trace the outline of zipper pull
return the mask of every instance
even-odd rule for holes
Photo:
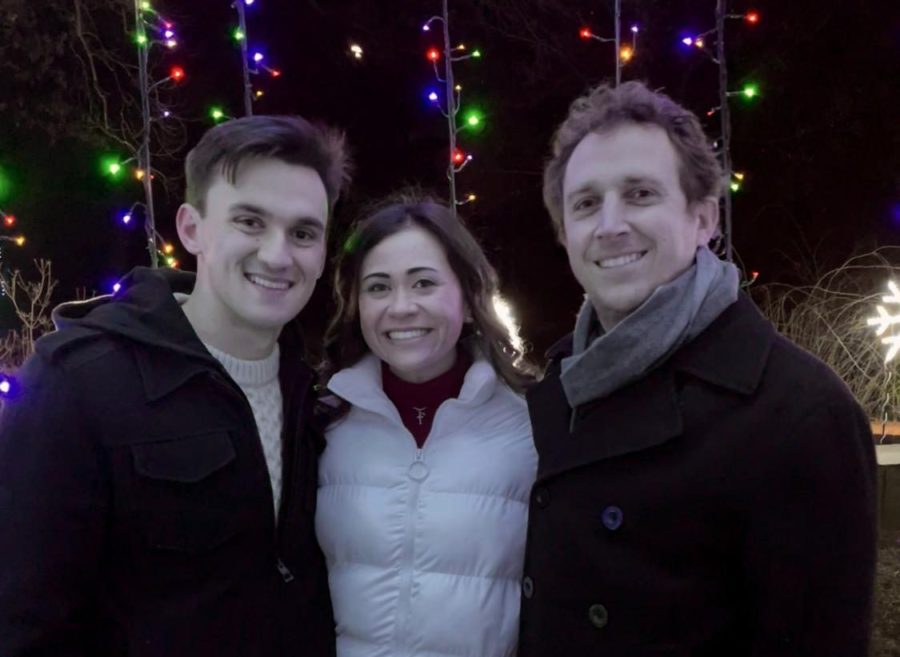
[[[284,583],[289,583],[293,581],[294,577],[290,571],[282,561],[279,557],[276,562],[276,566],[283,579]]]
[[[424,461],[423,448],[417,448],[414,461],[410,465],[408,471],[409,478],[416,482],[422,482],[428,476],[430,469]]]

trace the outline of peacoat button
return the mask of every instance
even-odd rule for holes
[[[592,625],[598,629],[604,628],[608,623],[608,612],[605,606],[601,604],[595,604],[590,606],[587,614]]]
[[[603,524],[609,531],[617,531],[621,526],[624,519],[624,515],[621,509],[617,506],[612,505],[607,507],[602,511],[601,518]]]
[[[522,593],[526,599],[532,599],[534,592],[534,585],[533,580],[528,576],[524,576],[522,583]]]
[[[538,507],[542,508],[546,508],[549,504],[550,498],[548,489],[541,487],[534,490],[534,501]]]

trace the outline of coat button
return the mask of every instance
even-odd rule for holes
[[[534,502],[541,508],[546,508],[549,504],[549,490],[543,487],[541,487],[534,490]]]
[[[588,611],[588,616],[592,625],[598,629],[604,628],[608,623],[608,612],[605,606],[600,604],[593,604]]]
[[[624,515],[620,507],[614,506],[608,506],[602,511],[601,518],[603,524],[609,531],[615,531],[619,529],[623,523]]]
[[[522,585],[522,593],[526,599],[530,599],[533,597],[534,589],[534,584],[532,579],[528,576],[523,578]]]

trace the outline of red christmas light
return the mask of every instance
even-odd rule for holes
[[[579,34],[580,38],[585,39],[585,40],[590,39],[593,35],[592,31],[588,27],[584,27],[580,29]]]
[[[757,24],[760,19],[760,14],[756,11],[752,11],[747,13],[744,17],[746,21],[751,24]]]
[[[14,225],[16,221],[16,219],[14,215],[8,214],[4,216],[4,222],[5,226],[10,227]]]
[[[275,69],[270,69],[270,73],[272,77],[276,78],[280,77],[282,74],[281,70]]]
[[[185,72],[183,68],[179,66],[173,66],[170,70],[170,78],[177,82],[182,81],[185,77]]]
[[[426,55],[427,59],[433,62],[437,62],[440,58],[440,51],[436,48],[431,48],[427,50]]]
[[[452,156],[452,160],[454,164],[459,165],[463,163],[466,159],[466,155],[463,151],[459,149],[454,149]]]

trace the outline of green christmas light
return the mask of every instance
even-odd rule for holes
[[[759,90],[758,85],[750,83],[744,86],[741,92],[746,99],[753,99],[759,95]]]
[[[480,50],[477,49],[471,53],[471,56],[474,58],[481,58],[482,56],[482,54]]]
[[[140,6],[143,11],[152,11],[152,7],[151,3],[147,1],[142,1],[144,2],[141,2]]]
[[[144,46],[148,44],[148,39],[145,33],[141,32],[135,36],[135,42],[140,46]]]
[[[10,198],[12,190],[12,182],[9,176],[0,167],[0,203],[4,203]]]
[[[467,112],[464,117],[465,125],[470,128],[479,128],[483,126],[483,115],[479,110],[474,109]]]
[[[243,31],[239,28],[235,28],[232,34],[234,40],[239,42],[245,39],[245,35]]]
[[[735,181],[730,183],[730,188],[732,192],[738,192],[741,188],[741,184]]]
[[[211,107],[209,113],[212,119],[217,122],[223,120],[225,117],[225,113],[221,108],[217,107]]]
[[[116,179],[118,179],[124,170],[124,168],[117,156],[107,156],[101,159],[101,169],[104,174]]]

